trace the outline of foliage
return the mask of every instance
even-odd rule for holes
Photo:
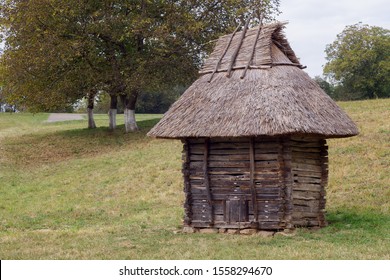
[[[325,48],[327,62],[324,68],[324,74],[341,86],[340,93],[352,95],[355,99],[360,98],[390,97],[390,30],[379,27],[359,23],[354,25],[348,26],[339,34],[334,42]]]
[[[2,62],[5,66],[6,93],[9,100],[27,105],[31,110],[50,110],[63,107],[100,90],[104,90],[112,96],[126,95],[129,99],[126,106],[133,110],[140,92],[161,92],[179,84],[187,84],[194,79],[201,61],[211,46],[208,42],[223,33],[230,31],[251,12],[261,10],[270,18],[272,14],[278,12],[279,0],[256,1],[252,0],[241,1],[235,0],[222,1],[210,0],[203,1],[165,0],[140,0],[92,1],[16,0],[3,0],[0,15],[2,31],[6,36],[5,52]]]
[[[5,94],[9,102],[28,106],[31,111],[60,110],[69,106],[84,95],[84,90],[89,90],[89,83],[95,76],[83,57],[83,50],[86,46],[81,44],[76,40],[71,39],[75,32],[82,23],[75,18],[66,18],[66,14],[72,7],[75,1],[69,1],[61,4],[61,11],[57,1],[43,0],[34,0],[32,1],[3,1],[3,8],[1,12],[1,16],[3,31],[6,35],[5,51],[2,60],[4,67]]]
[[[382,259],[389,260],[390,197],[390,152],[388,147],[390,132],[389,114],[390,98],[355,102],[344,102],[338,103],[359,126],[360,135],[350,138],[329,140],[329,184],[327,188],[327,218],[330,223],[328,227],[314,231],[300,229],[294,237],[263,238],[259,236],[249,236],[222,234],[180,234],[183,215],[183,181],[181,171],[182,142],[173,140],[161,140],[145,137],[146,132],[157,122],[161,115],[138,115],[140,132],[124,135],[123,121],[119,120],[119,129],[115,133],[103,128],[92,130],[83,129],[83,121],[55,123],[44,123],[48,114],[1,114],[0,119],[0,259],[258,259]],[[107,114],[96,116],[96,123],[100,125],[107,122]]]

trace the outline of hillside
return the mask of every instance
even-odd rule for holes
[[[314,231],[299,229],[295,236],[267,238],[221,234],[194,234],[188,235],[180,233],[183,214],[182,205],[184,198],[181,174],[181,141],[158,140],[145,137],[145,133],[160,119],[161,115],[137,115],[141,132],[125,135],[122,121],[118,120],[121,127],[114,133],[107,131],[107,115],[97,115],[98,130],[87,130],[85,121],[46,123],[48,114],[0,114],[0,259],[390,259],[390,99],[338,103],[358,125],[360,133],[357,137],[329,140],[329,185],[327,191],[327,218],[330,223],[328,227]]]

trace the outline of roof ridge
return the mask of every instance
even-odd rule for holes
[[[227,72],[227,77],[231,77],[231,71],[244,68],[245,69],[241,77],[244,78],[248,69],[266,68],[281,65],[280,63],[276,63],[273,58],[271,49],[273,44],[277,44],[278,47],[287,58],[282,65],[289,65],[298,67],[302,69],[307,67],[302,66],[281,30],[288,23],[278,21],[267,24],[260,23],[257,27],[249,28],[248,21],[245,25],[244,30],[238,32],[239,26],[233,33],[222,36],[218,39],[214,50],[206,60],[202,68],[199,72],[200,74],[213,73],[209,78],[209,83],[213,78],[215,73],[222,72]],[[291,64],[286,63],[286,60],[291,61]]]

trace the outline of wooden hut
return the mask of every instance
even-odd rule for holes
[[[326,138],[357,136],[358,130],[354,123],[318,85],[302,70],[302,66],[291,48],[282,31],[284,23],[277,22],[251,29],[245,28],[241,31],[219,38],[215,48],[200,71],[201,75],[169,110],[148,135],[160,138],[181,139],[184,144],[183,155],[183,166],[185,201],[185,226],[195,228],[211,228],[279,230],[300,226],[309,227],[326,225],[324,214],[325,208],[325,189],[328,179],[328,158]]]

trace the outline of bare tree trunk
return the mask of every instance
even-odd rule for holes
[[[108,115],[109,113],[109,129],[111,130],[115,130],[116,128],[116,124],[117,106],[117,96],[113,95],[111,95],[111,100],[110,109]]]
[[[135,114],[135,110],[133,110],[125,108],[125,125],[126,133],[135,131],[139,130],[139,129],[136,122]]]
[[[138,95],[138,91],[134,90],[133,90],[130,96],[124,96],[123,95],[122,100],[124,107],[124,115],[125,129],[126,133],[137,131],[139,130],[139,129],[136,122],[135,113],[135,107]]]
[[[88,104],[87,108],[88,118],[88,128],[90,129],[94,129],[96,128],[96,124],[95,124],[93,112],[94,106],[94,99],[96,94],[95,91],[91,91],[88,95]]]

